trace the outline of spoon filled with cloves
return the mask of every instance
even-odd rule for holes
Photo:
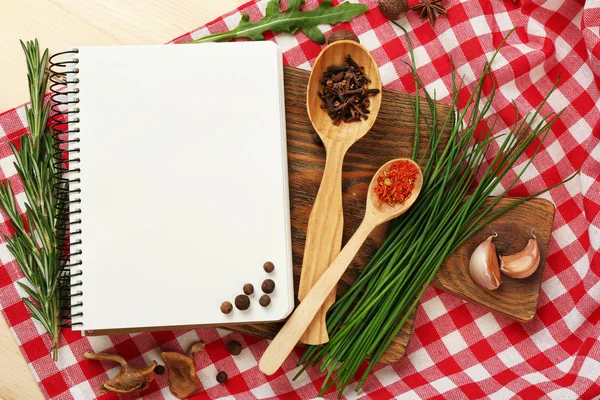
[[[382,90],[381,81],[377,65],[367,49],[353,40],[341,40],[328,45],[321,53],[315,62],[309,79],[307,91],[307,111],[311,122],[326,150],[326,160],[322,180],[309,218],[301,274],[298,298],[302,300],[341,250],[343,227],[342,192],[342,163],[347,150],[370,130],[378,114],[381,103]],[[325,321],[327,311],[336,299],[333,290],[300,341],[307,344],[321,344],[329,341]]]

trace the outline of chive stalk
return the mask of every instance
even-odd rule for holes
[[[424,179],[420,197],[409,211],[391,222],[384,242],[362,272],[350,290],[331,307],[327,317],[327,324],[330,341],[322,346],[310,346],[298,363],[303,365],[296,377],[310,366],[321,364],[320,371],[328,371],[321,388],[321,395],[334,386],[340,396],[353,379],[364,362],[368,364],[356,387],[357,392],[380,358],[404,324],[444,260],[473,235],[496,218],[518,205],[572,179],[576,173],[559,183],[517,201],[496,211],[492,210],[518,181],[527,167],[533,162],[554,122],[560,117],[560,113],[540,118],[541,110],[556,87],[555,85],[537,108],[509,130],[507,134],[493,136],[495,120],[476,144],[473,139],[475,130],[491,107],[496,83],[492,76],[491,65],[514,28],[505,37],[484,67],[481,76],[462,110],[458,106],[458,94],[462,87],[457,81],[456,71],[452,71],[452,112],[442,118],[437,112],[435,96],[428,93],[416,70],[412,45],[406,32],[411,63],[405,62],[410,68],[415,84],[415,98],[410,100],[416,120],[412,157],[421,163]],[[491,195],[519,159],[536,141],[540,141],[523,169],[489,206],[484,206],[485,199]],[[428,142],[419,161],[419,140],[422,119],[427,130]],[[487,78],[492,80],[492,92],[485,98],[482,89]],[[493,158],[489,153],[491,143],[503,139]],[[447,140],[441,139],[448,126],[450,131]],[[428,116],[421,111],[422,105],[429,108]],[[419,88],[424,92],[424,100],[419,98]],[[520,115],[515,105],[516,116]]]

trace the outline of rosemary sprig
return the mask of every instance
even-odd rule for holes
[[[51,338],[53,359],[57,360],[58,340],[60,333],[60,317],[61,307],[59,282],[61,273],[55,224],[57,209],[54,196],[55,170],[53,163],[53,139],[47,123],[51,104],[43,102],[48,81],[46,69],[48,61],[48,49],[40,54],[39,42],[35,41],[21,42],[26,58],[31,105],[25,107],[27,122],[30,129],[29,135],[25,134],[20,139],[20,150],[10,142],[16,160],[14,165],[23,184],[26,199],[25,206],[25,215],[21,216],[14,199],[14,192],[9,181],[0,183],[0,206],[8,216],[15,231],[12,236],[6,236],[8,250],[14,255],[21,270],[28,281],[28,285],[18,282],[30,298],[22,298],[32,317],[43,325]]]

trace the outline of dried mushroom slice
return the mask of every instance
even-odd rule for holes
[[[199,386],[200,382],[196,374],[196,370],[194,362],[194,356],[196,352],[204,348],[205,343],[200,341],[193,344],[190,348],[187,355],[176,352],[162,352],[161,355],[163,361],[167,367],[169,372],[169,386],[171,393],[179,399],[183,399],[189,397]]]
[[[110,361],[119,363],[122,367],[118,374],[113,378],[103,383],[99,390],[102,392],[129,393],[141,391],[147,388],[155,375],[154,370],[158,364],[154,361],[152,365],[146,368],[139,368],[128,364],[124,358],[117,355],[102,353],[84,352],[84,358],[89,360]]]

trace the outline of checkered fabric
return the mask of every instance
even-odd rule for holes
[[[514,100],[523,114],[535,108],[560,75],[560,84],[543,111],[548,113],[566,109],[544,142],[541,153],[510,194],[519,197],[551,185],[580,169],[579,177],[543,196],[556,204],[557,211],[545,269],[537,317],[523,325],[430,287],[421,301],[407,357],[396,364],[378,366],[358,394],[348,388],[346,398],[435,398],[439,399],[510,398],[592,399],[600,395],[600,141],[600,0],[524,0],[516,4],[509,0],[444,0],[449,15],[440,17],[434,28],[412,12],[399,22],[410,32],[419,72],[429,90],[435,89],[439,99],[449,103],[450,77],[450,57],[467,83],[473,82],[504,34],[513,27],[518,27],[492,66],[499,86],[490,116],[500,116],[494,129],[501,134],[516,122],[510,102]],[[316,397],[324,376],[314,368],[294,382],[299,350],[292,354],[277,374],[268,378],[258,371],[257,362],[267,345],[267,341],[214,328],[89,338],[65,329],[61,338],[58,364],[49,357],[50,342],[40,326],[28,316],[18,282],[24,278],[4,242],[0,244],[0,307],[45,397],[61,399],[95,399],[100,383],[118,372],[112,364],[83,361],[83,351],[118,353],[138,366],[160,359],[160,350],[185,351],[190,343],[202,338],[207,343],[206,354],[197,359],[198,372],[204,391],[193,398],[267,398],[304,399]],[[399,59],[407,59],[407,45],[400,31],[382,16],[373,0],[368,0],[369,12],[335,28],[353,30],[376,59],[386,88],[411,92],[415,89],[408,69]],[[0,178],[10,180],[22,210],[24,198],[8,144],[27,132],[23,106],[0,114]],[[282,48],[286,65],[309,69],[322,48],[301,33],[265,35]],[[172,41],[176,44],[236,26],[244,10],[255,20],[263,16],[267,0],[247,4],[200,29]],[[142,395],[144,399],[171,398],[166,375],[158,377]],[[241,356],[229,356],[224,344],[235,339],[245,345]],[[217,384],[215,374],[223,369],[230,377],[225,385]],[[0,234],[11,233],[3,213]],[[315,8],[317,0],[310,0],[304,8]],[[468,95],[472,85],[464,88],[461,98]],[[112,393],[101,398],[118,398]]]

